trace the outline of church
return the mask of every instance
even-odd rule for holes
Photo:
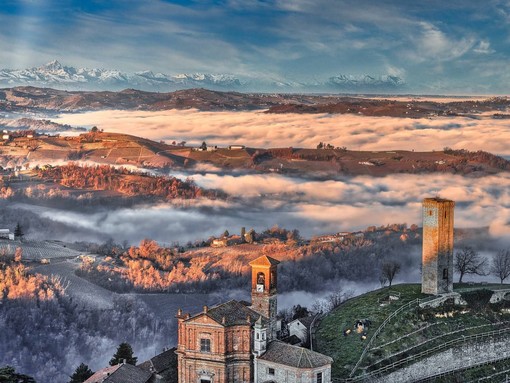
[[[280,261],[264,255],[249,263],[252,269],[251,288],[251,303],[233,300],[211,307],[204,306],[202,312],[192,315],[178,311],[178,343],[177,350],[179,383],[324,383],[330,383],[332,358],[307,349],[287,344],[277,339],[277,267]]]

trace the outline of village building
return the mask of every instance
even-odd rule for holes
[[[266,256],[262,256],[249,263],[252,268],[251,303],[232,300],[209,308],[205,305],[202,312],[192,316],[179,310],[177,315],[178,323],[178,343],[177,350],[179,383],[230,383],[271,382],[330,383],[331,367],[332,359],[321,354],[299,347],[286,344],[276,339],[278,331],[277,308],[277,267],[279,260]],[[276,374],[268,380],[263,374],[263,369],[270,376],[271,370]],[[287,379],[292,376],[298,380]],[[260,366],[260,370],[256,370],[255,366]],[[303,357],[301,362],[299,355]]]
[[[288,344],[278,340],[269,343],[265,352],[260,356],[255,358],[254,374],[255,376],[254,383],[261,383],[327,383],[331,382],[331,366],[333,359],[320,353],[309,350],[309,349]]]
[[[314,320],[314,316],[306,316],[308,317],[299,318],[292,321],[288,323],[289,337],[295,336],[300,339],[300,344],[303,345],[308,342],[311,328],[311,326]]]
[[[0,229],[0,239],[4,239],[13,240],[15,239],[15,237],[14,233],[11,233],[9,229]]]

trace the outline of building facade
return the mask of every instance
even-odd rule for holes
[[[178,342],[177,349],[178,383],[237,383],[272,382],[329,383],[332,359],[321,354],[296,346],[292,346],[276,340],[277,326],[277,266],[280,262],[268,256],[262,256],[249,263],[252,267],[251,290],[252,304],[232,300],[210,308],[205,306],[202,312],[194,315],[184,314],[180,309],[177,314],[178,324]],[[285,378],[274,380],[268,380],[262,375],[262,371],[267,371],[269,377],[272,372]],[[257,370],[259,364],[261,369]]]
[[[422,262],[422,293],[437,295],[453,291],[453,261],[454,239],[454,212],[455,202],[449,200],[438,198],[427,198],[423,200],[423,239]]]
[[[333,359],[322,354],[312,351],[308,349],[292,345],[277,340],[268,343],[266,351],[262,355],[255,358],[254,373],[254,383],[331,383],[331,366]]]

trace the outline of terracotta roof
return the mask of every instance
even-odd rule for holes
[[[333,363],[333,359],[325,355],[312,351],[308,349],[292,345],[277,340],[269,343],[266,352],[261,356],[258,359],[297,368],[308,369],[320,367]]]
[[[281,262],[271,257],[264,255],[250,262],[249,265],[254,266],[270,266],[277,265]]]
[[[152,373],[143,370],[135,366],[128,364],[118,364],[118,365],[107,367],[98,371],[83,383],[147,383],[152,376]]]
[[[175,353],[176,349],[175,347],[161,353],[146,361],[136,366],[146,371],[158,373],[158,374],[171,368],[177,365],[177,356]]]
[[[247,324],[247,318],[250,317],[250,324],[253,325],[261,315],[240,302],[235,300],[232,300],[213,307],[209,308],[206,314],[215,321],[226,326],[230,326]],[[225,318],[225,323],[223,323],[223,318]],[[263,319],[265,323],[265,318],[263,318]]]

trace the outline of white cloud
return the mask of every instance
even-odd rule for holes
[[[375,117],[348,115],[267,114],[260,112],[200,112],[192,110],[172,110],[155,112],[133,111],[111,111],[104,111],[62,115],[56,122],[67,123],[72,125],[91,126],[95,125],[107,131],[128,133],[156,140],[179,141],[184,140],[190,143],[200,143],[205,140],[210,144],[217,145],[244,144],[253,147],[314,147],[320,142],[326,142],[356,150],[420,150],[424,151],[441,150],[447,146],[455,149],[484,150],[497,154],[510,156],[510,148],[507,144],[510,140],[509,120],[496,120],[488,117],[477,120],[459,117],[452,118],[416,119]]]
[[[481,40],[477,46],[473,49],[474,52],[480,54],[490,54],[495,52],[490,46],[490,42],[486,40]]]

